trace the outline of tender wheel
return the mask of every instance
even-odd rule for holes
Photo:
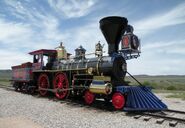
[[[84,97],[85,103],[89,105],[93,103],[95,99],[95,95],[88,90],[86,90],[85,93]]]
[[[50,87],[48,75],[47,77],[47,74],[41,74],[38,79],[38,82],[39,92],[41,96],[46,96],[48,92],[47,90],[43,90],[39,88],[48,89]]]
[[[62,73],[60,73],[56,75],[53,81],[53,85],[54,87],[52,88],[57,89],[68,89],[69,87],[69,85],[68,80],[66,75]],[[68,96],[69,92],[68,90],[64,90],[62,91],[58,90],[55,94],[57,98],[62,99],[66,98]]]
[[[118,110],[123,108],[125,104],[125,98],[121,93],[117,92],[118,93],[114,93],[112,99],[112,103],[114,107],[114,108]]]
[[[20,92],[23,92],[24,87],[23,84],[24,83],[18,83],[18,87]]]

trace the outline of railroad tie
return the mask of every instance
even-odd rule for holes
[[[137,115],[133,117],[135,118],[133,119],[138,119],[143,115]]]
[[[176,121],[171,121],[170,123],[169,121],[169,126],[174,127],[176,126],[178,122]]]
[[[143,121],[144,119],[144,121],[148,121],[153,117],[148,116],[150,117],[144,117]]]
[[[162,118],[156,120],[157,125],[158,124],[162,124],[164,121],[164,119],[160,119]]]

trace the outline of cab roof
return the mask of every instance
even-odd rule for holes
[[[57,51],[56,50],[46,49],[41,49],[39,50],[33,51],[28,54],[33,55],[39,55],[37,54],[49,55],[57,53]]]

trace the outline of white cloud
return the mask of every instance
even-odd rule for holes
[[[71,18],[84,16],[88,14],[92,9],[92,6],[95,4],[96,0],[48,0],[48,2],[52,8],[53,8],[57,11],[56,12],[63,14],[68,18]]]
[[[35,14],[40,13],[36,10],[34,11],[30,11],[30,10],[29,8],[25,8],[26,5],[23,5],[22,2],[13,0],[6,0],[5,2],[6,4],[9,8],[9,10],[11,13],[12,14],[16,17],[22,19],[32,20],[35,19],[34,16]],[[26,1],[25,2],[26,4]]]
[[[56,42],[54,41],[58,41],[64,36],[60,34],[57,27],[57,23],[54,23],[56,22],[52,20],[48,21],[45,20],[41,26],[40,24],[39,28],[37,27],[33,27],[32,24],[24,23],[18,23],[4,20],[0,18],[0,44],[2,44],[10,47],[14,47],[18,49],[28,48],[29,49],[51,48],[53,48],[51,44]]]
[[[185,60],[181,59],[183,58],[177,58],[171,57],[173,58],[160,57],[154,54],[152,55],[154,56],[149,56],[152,58],[148,59],[148,56],[146,54],[142,54],[142,56],[136,60],[131,60],[127,62],[128,70],[131,74],[140,74],[157,75],[175,75],[173,74],[180,75],[184,75],[185,71],[185,68],[183,64],[185,63]]]
[[[22,22],[16,22],[12,20],[4,19],[7,17],[1,16],[0,17],[0,49],[0,53],[2,62],[0,64],[0,68],[3,69],[7,68],[9,69],[12,65],[16,65],[22,63],[26,61],[33,61],[27,53],[31,51],[32,50],[43,49],[43,48],[47,49],[52,49],[56,47],[60,41],[64,39],[68,36],[67,34],[63,34],[59,29],[59,22],[58,18],[48,13],[46,14],[42,13],[39,11],[33,8],[31,8],[27,5],[18,1],[7,1],[9,0],[5,1],[7,6],[10,10],[10,12],[8,12],[16,17],[21,19]],[[2,49],[6,47],[6,50]]]
[[[150,51],[148,52],[153,51],[155,53],[159,53],[174,54],[178,54],[185,55],[185,40],[174,40],[170,41],[164,41],[156,42],[152,42],[149,44],[145,44],[142,48],[143,51],[147,52]]]
[[[2,28],[6,28],[7,25],[8,27],[7,32],[5,33],[7,38],[6,38],[1,42],[6,43],[8,43],[10,39],[7,39],[11,36],[11,41],[14,46],[14,44],[16,45],[21,43],[24,45],[20,46],[16,46],[20,48],[24,46],[28,46],[32,45],[31,49],[46,48],[53,48],[52,44],[58,43],[62,40],[66,39],[68,36],[68,34],[62,33],[59,29],[60,22],[58,18],[54,15],[45,12],[43,8],[41,6],[31,7],[30,6],[31,3],[28,1],[21,2],[23,1],[6,0],[6,4],[10,11],[9,13],[15,16],[16,17],[21,19],[22,23],[21,22],[17,23],[13,23],[12,21],[7,21],[2,23]],[[3,17],[0,17],[0,20],[3,20]],[[16,36],[13,36],[12,38],[11,33]],[[0,33],[3,33],[3,29],[2,32],[0,29]],[[1,39],[3,36],[2,34]]]
[[[160,75],[158,74],[165,75],[174,74],[181,75],[185,73],[185,65],[184,67],[185,59],[185,40],[173,40],[169,41],[151,42],[149,44],[145,44],[142,48],[142,50],[141,57],[128,61],[128,71],[129,71],[134,74],[141,74]]]
[[[90,51],[94,50],[95,44],[96,43],[100,40],[101,41],[103,40],[104,41],[103,35],[102,34],[99,28],[99,26],[98,22],[96,23],[90,23],[81,27],[81,26],[77,28],[74,31],[73,29],[68,32],[71,33],[76,33],[71,36],[73,36],[73,40],[75,40],[75,42],[74,42],[76,46],[80,45],[81,44],[88,50],[86,51]]]
[[[9,13],[13,15],[18,18],[20,18],[22,22],[16,22],[9,20],[5,19],[5,17],[0,16],[0,45],[5,46],[6,50],[1,49],[0,55],[5,57],[1,58],[4,62],[0,64],[0,68],[9,68],[13,65],[19,64],[28,61],[28,57],[27,52],[34,50],[46,48],[51,49],[56,48],[60,41],[64,41],[66,48],[70,50],[68,51],[73,53],[74,49],[78,47],[81,43],[88,50],[94,48],[94,44],[98,36],[97,32],[98,28],[98,22],[96,26],[90,23],[90,24],[69,29],[66,31],[59,30],[60,21],[56,16],[49,13],[42,13],[36,8],[30,8],[28,3],[26,4],[19,1],[7,0],[6,4],[10,11]],[[89,11],[85,7],[76,14],[79,16],[85,15]],[[85,4],[92,5],[91,1],[88,1],[88,3],[84,2]],[[70,17],[74,13],[76,12],[71,12]],[[90,44],[86,44],[91,40],[92,41]],[[30,51],[25,52],[25,48]],[[75,2],[73,2],[73,4],[78,4]],[[83,3],[82,6],[86,6]],[[13,56],[14,54],[14,58],[10,58]],[[75,5],[73,6],[79,6]],[[73,45],[73,47],[70,46]]]
[[[8,50],[7,52],[7,49],[2,49],[0,50],[1,60],[2,60],[0,64],[0,69],[9,69],[12,67],[10,66],[16,65],[20,65],[22,63],[28,62],[32,60],[32,57],[30,56],[26,53],[22,53],[21,51],[13,50]]]
[[[7,20],[0,19],[0,43],[10,44],[17,43],[15,44],[20,43],[22,42],[17,42],[15,41],[19,41],[29,37],[29,36],[32,32],[32,30],[31,30],[29,25],[24,24],[20,23],[11,22],[5,21]]]
[[[138,33],[140,35],[145,35],[158,29],[168,26],[176,25],[180,24],[184,24],[185,22],[185,3],[183,3],[170,10],[165,13],[154,15],[156,16],[152,16],[148,18],[143,19],[134,23],[134,26],[137,34]]]

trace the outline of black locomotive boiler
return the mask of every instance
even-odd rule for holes
[[[124,79],[127,72],[127,67],[126,60],[139,57],[140,55],[140,42],[137,36],[133,34],[133,27],[129,25],[127,19],[124,17],[113,16],[109,17],[106,17],[100,20],[100,28],[108,44],[108,55],[103,57],[103,47],[100,43],[96,44],[94,56],[96,57],[91,58],[87,58],[86,50],[81,46],[75,50],[75,57],[70,57],[71,54],[67,52],[62,44],[54,50],[44,49],[34,51],[29,53],[29,54],[33,55],[33,62],[28,62],[21,65],[15,66],[12,67],[13,73],[12,81],[14,86],[16,90],[23,90],[27,92],[33,93],[35,90],[39,90],[40,95],[45,96],[50,92],[55,93],[56,97],[62,100],[70,96],[80,96],[84,97],[85,102],[90,105],[97,98],[102,98],[107,101],[111,101],[115,109],[134,110],[159,110],[167,108],[166,105],[156,98],[154,98],[155,96],[148,88],[141,85],[139,86],[131,86],[126,83]],[[121,49],[118,48],[121,41]]]

